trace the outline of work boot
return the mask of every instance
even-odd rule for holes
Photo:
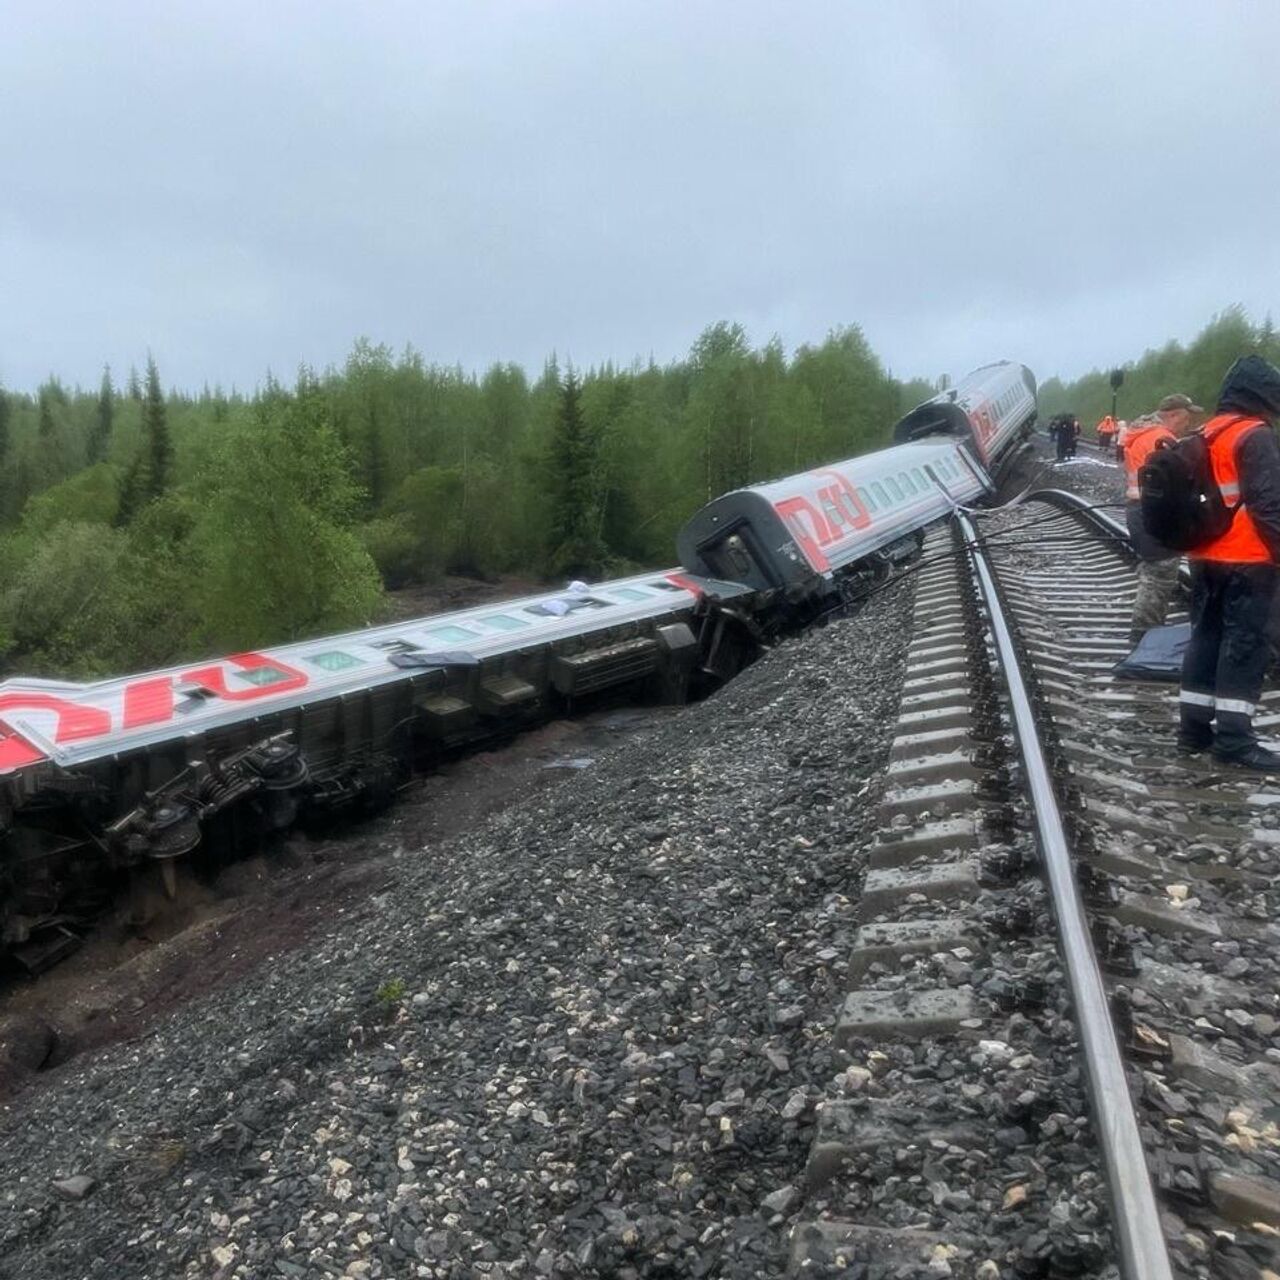
[[[1178,750],[1184,754],[1197,754],[1209,750],[1213,747],[1215,738],[1213,724],[1214,710],[1210,707],[1203,707],[1182,703],[1179,709],[1179,729],[1177,739]]]
[[[1220,763],[1261,772],[1280,773],[1280,754],[1256,744],[1243,752],[1230,755],[1224,755],[1214,752],[1214,759]]]

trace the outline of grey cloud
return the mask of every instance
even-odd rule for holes
[[[535,368],[553,347],[581,362],[681,355],[703,324],[724,317],[741,320],[757,340],[811,341],[835,324],[857,322],[897,374],[956,372],[1002,354],[1025,360],[1043,375],[1107,363],[1196,328],[1215,310],[1239,300],[1261,315],[1272,305],[1280,272],[1269,186],[1280,156],[1273,60],[1280,10],[1255,4],[851,3],[511,3],[338,5],[48,4],[8,0],[0,69],[0,380],[27,388],[51,371],[92,384],[104,359],[122,369],[152,348],[168,381],[253,386],[266,370],[340,361],[358,334],[473,367],[509,357]]]

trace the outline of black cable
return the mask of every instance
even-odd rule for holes
[[[953,560],[957,549],[953,546],[941,555],[921,558],[905,569],[867,591],[847,598],[819,613],[815,621],[819,621],[865,603],[887,589],[898,585],[925,568]],[[1096,545],[1114,542],[1129,547],[1129,540],[1120,534],[1101,530],[1091,532],[1082,529],[1079,535],[1065,535],[1037,539],[1037,545]],[[983,544],[1011,540],[1027,529],[1059,517],[1072,517],[1073,511],[1054,508],[1049,513],[1021,523],[1012,530],[983,535]],[[962,541],[961,550],[974,550],[977,545]]]

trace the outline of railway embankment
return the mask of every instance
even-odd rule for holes
[[[652,727],[555,790],[536,792],[453,840],[421,849],[402,825],[402,848],[378,894],[273,963],[200,993],[135,1040],[68,1063],[11,1103],[0,1120],[0,1271],[32,1280],[86,1276],[351,1277],[510,1275],[769,1276],[783,1269],[818,1102],[844,1064],[834,1047],[832,1010],[841,994],[851,916],[876,815],[908,638],[912,588],[884,590],[871,610],[781,646],[714,698]]]

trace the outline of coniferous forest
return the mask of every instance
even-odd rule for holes
[[[935,390],[926,382],[900,383],[889,375],[855,326],[788,354],[777,340],[753,348],[741,326],[722,322],[705,329],[683,361],[576,370],[551,358],[534,379],[515,364],[495,364],[481,376],[432,364],[416,353],[358,341],[341,368],[300,370],[291,386],[270,378],[252,395],[166,388],[154,360],[138,370],[104,371],[99,388],[69,389],[53,377],[31,394],[0,388],[0,669],[81,679],[363,625],[385,617],[385,591],[451,574],[593,577],[672,563],[676,530],[694,508],[728,489],[882,446],[896,417]],[[1120,414],[1135,417],[1171,390],[1185,391],[1209,406],[1223,369],[1245,350],[1280,356],[1270,323],[1257,328],[1237,309],[1214,319],[1189,347],[1172,343],[1129,364]],[[1070,409],[1088,425],[1111,406],[1105,370],[1067,384],[1051,379],[1042,386],[1041,415]]]

